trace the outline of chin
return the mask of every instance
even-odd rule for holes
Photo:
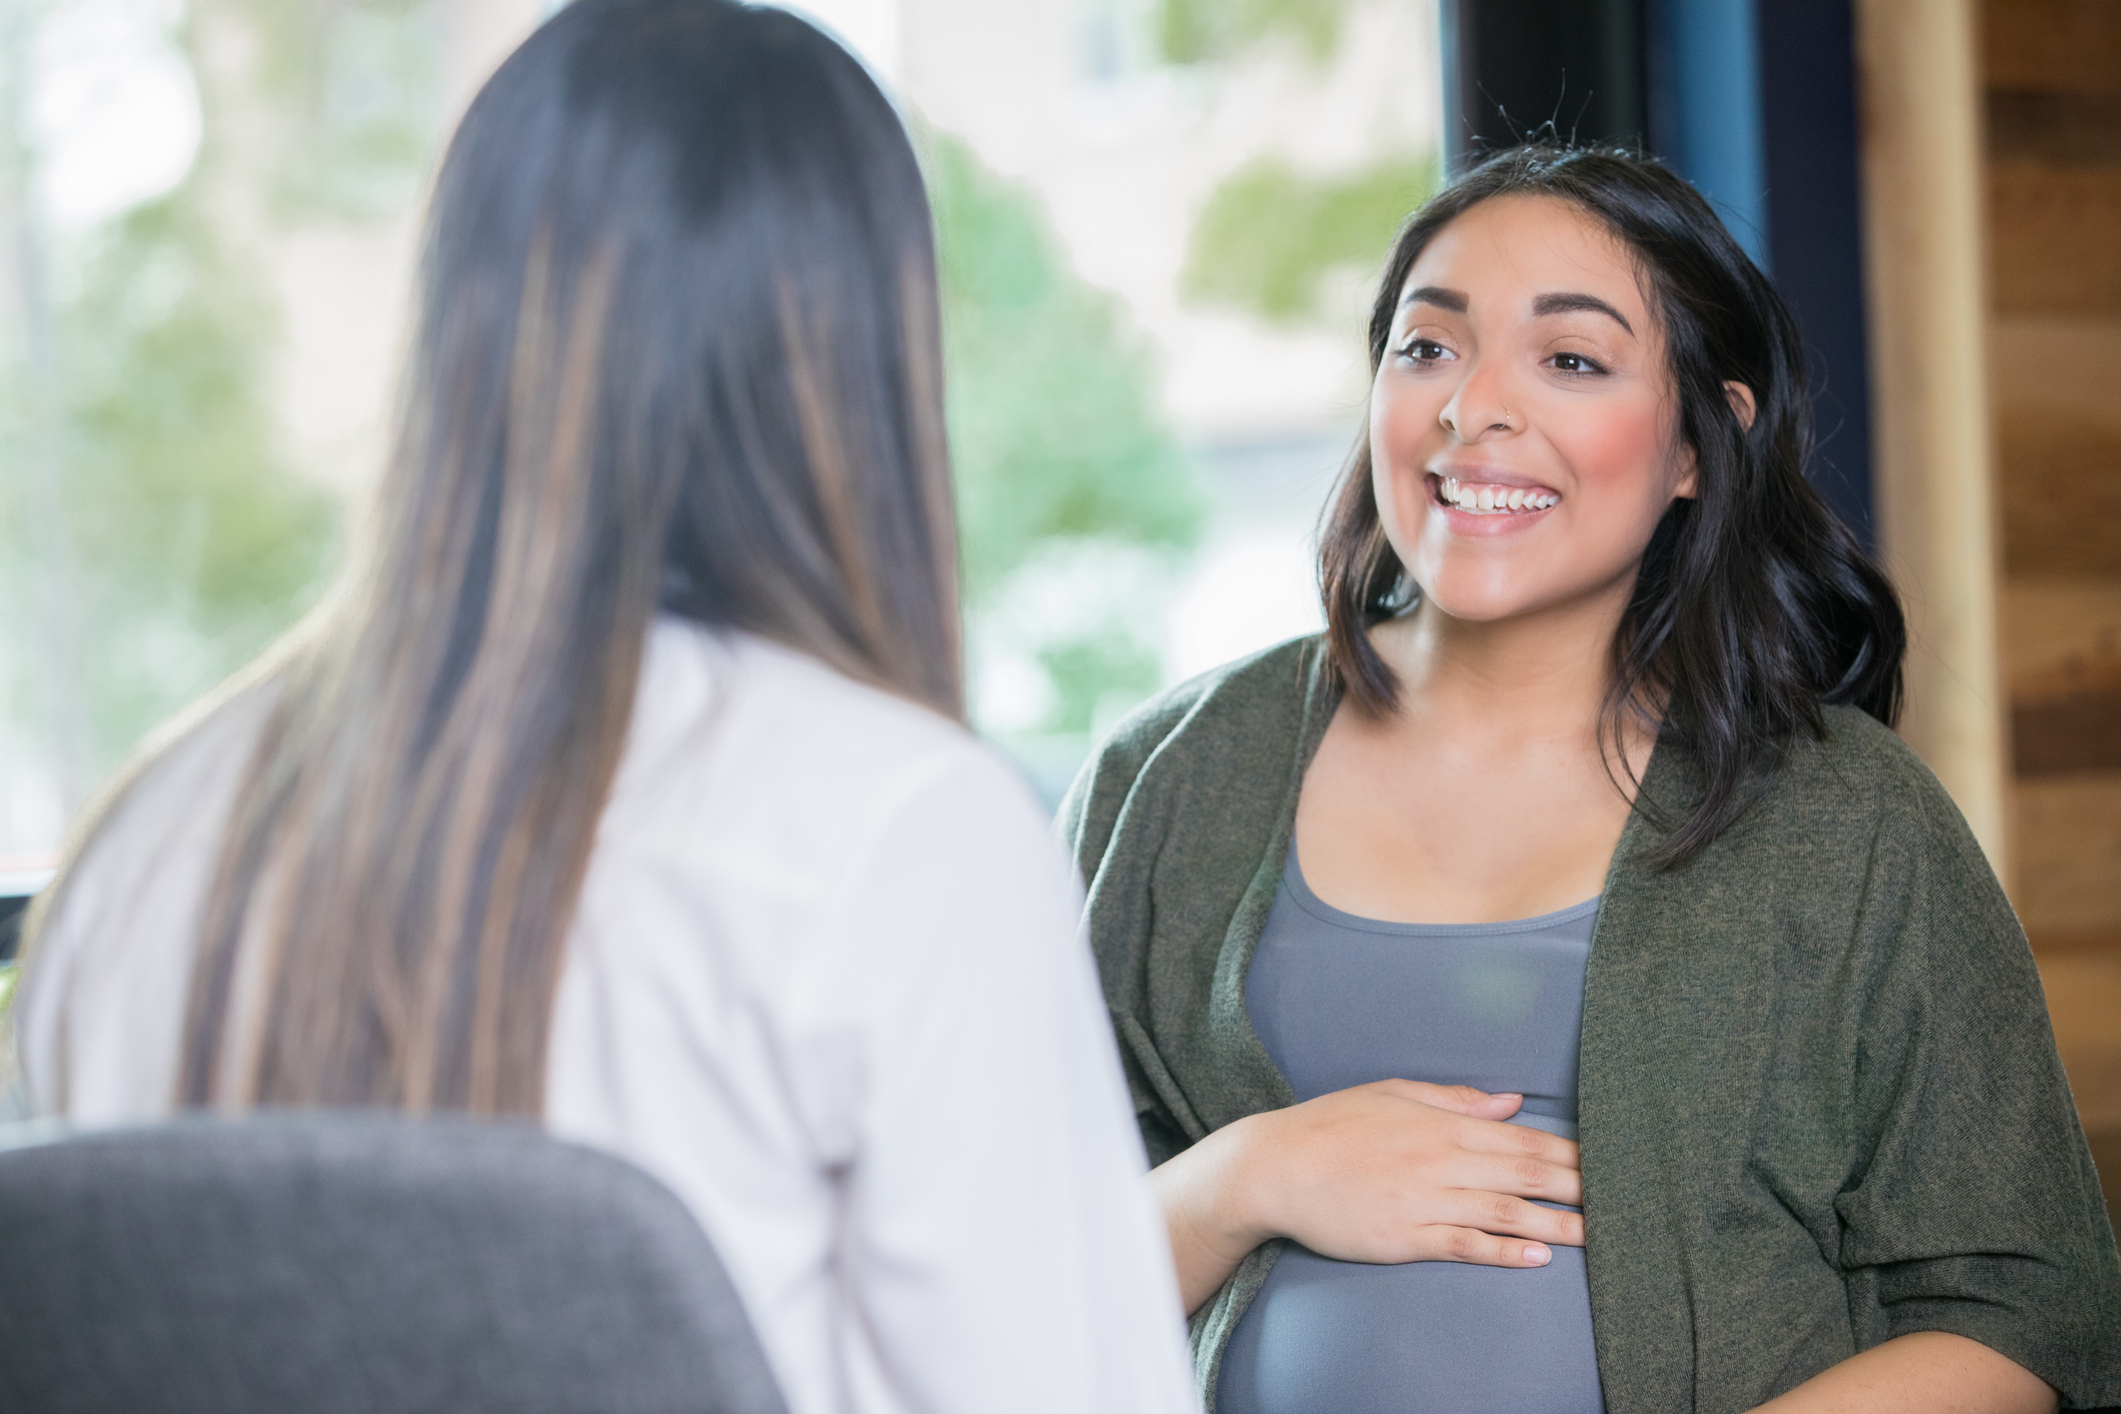
[[[1423,598],[1454,619],[1481,622],[1507,618],[1535,606],[1553,586],[1545,581],[1552,579],[1548,556],[1514,553],[1521,547],[1457,543],[1444,534],[1412,539],[1400,559],[1413,582],[1420,587]]]
[[[1488,577],[1456,577],[1449,573],[1425,579],[1417,576],[1416,581],[1422,588],[1422,599],[1437,611],[1453,619],[1478,623],[1499,622],[1544,608],[1545,600],[1529,586],[1508,583],[1480,582]]]

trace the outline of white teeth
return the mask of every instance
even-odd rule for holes
[[[1469,486],[1456,478],[1444,477],[1440,479],[1439,498],[1446,503],[1469,513],[1503,514],[1543,510],[1559,503],[1559,495],[1548,491],[1490,485]]]

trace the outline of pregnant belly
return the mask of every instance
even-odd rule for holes
[[[1582,1249],[1556,1246],[1549,1266],[1537,1269],[1507,1269],[1438,1262],[1383,1266],[1333,1261],[1290,1243],[1276,1263],[1225,1351],[1214,1404],[1219,1414],[1452,1414],[1506,1410],[1561,1414],[1599,1414],[1603,1407],[1592,1339],[1588,1291]]]

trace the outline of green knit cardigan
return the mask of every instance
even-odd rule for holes
[[[1910,1331],[1953,1331],[1996,1349],[2052,1383],[2072,1409],[2121,1403],[2121,1266],[2025,937],[1990,868],[1944,789],[1894,734],[1856,709],[1828,708],[1826,740],[1797,742],[1759,802],[1689,864],[1661,872],[1649,860],[1667,821],[1700,790],[1698,768],[1680,747],[1658,746],[1609,871],[1587,969],[1580,1054],[1579,1122],[1590,1297],[1599,1370],[1610,1414],[1743,1411],[1865,1348]],[[1295,1100],[1249,1023],[1244,976],[1279,886],[1303,774],[1339,701],[1321,638],[1299,639],[1180,686],[1125,721],[1081,772],[1059,815],[1088,887],[1088,926],[1149,1157],[1159,1164],[1222,1125]],[[1197,1377],[1211,1412],[1221,1354],[1283,1243],[1256,1249],[1192,1322]]]

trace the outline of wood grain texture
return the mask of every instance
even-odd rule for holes
[[[2093,92],[2121,90],[2121,5],[2112,0],[1988,0],[1982,7],[1983,78],[1989,87]]]
[[[2025,408],[2041,415],[2102,413],[2108,421],[2121,423],[2121,318],[2090,319],[2077,312],[2058,316],[1996,317],[1989,322],[1987,372],[1996,407],[2005,412]]]
[[[2121,923],[2121,772],[2097,771],[2020,779],[2015,788],[2014,874],[2011,897],[2029,934],[2063,936],[2086,933]]]
[[[2018,680],[2036,678],[2060,668],[2097,661],[2121,661],[2121,579],[2036,578],[2012,577],[2004,583],[1999,622],[2004,669],[2016,696]],[[2028,683],[2028,696],[2036,690]]]
[[[1993,164],[1988,173],[1988,213],[1990,229],[1990,270],[1994,310],[2000,314],[2055,314],[2073,316],[2121,316],[2121,243],[2115,236],[2121,225],[2121,168],[2097,166],[2057,167],[2031,161]]]
[[[2110,167],[2121,164],[2121,93],[2044,93],[2035,89],[1990,89],[1987,98],[1987,159],[1993,163],[2036,163],[2050,167]]]
[[[2121,166],[2121,93],[2058,93],[2033,90],[1991,89],[1986,100],[1987,158],[1993,164],[2027,163],[2051,166]]]
[[[2006,582],[2001,615],[2001,641],[2011,702],[2013,763],[2017,777],[2096,770],[2121,770],[2121,580],[2045,580]]]
[[[2121,422],[2100,421],[2080,410],[2008,408],[1996,420],[2005,567],[2012,576],[2121,577]]]
[[[2037,957],[2045,958],[2088,953],[2109,953],[2121,957],[2121,920],[2110,925],[2061,929],[2051,928],[2037,934],[2028,934],[2030,944]]]
[[[2039,967],[2058,1046],[2086,1129],[2121,1129],[2121,953],[2080,953],[2039,957]]]
[[[2095,770],[2121,770],[2121,671],[2097,686],[2059,697],[2033,702],[2012,702],[2012,748],[2017,779]]]

